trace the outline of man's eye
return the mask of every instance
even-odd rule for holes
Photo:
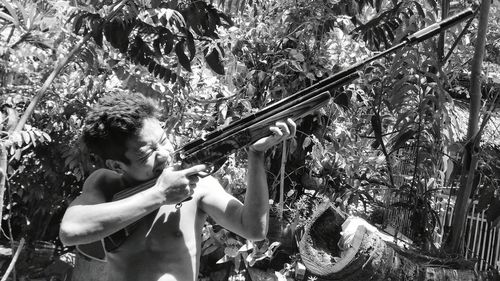
[[[152,153],[153,152],[149,152],[145,154],[138,159],[140,161],[138,162],[144,163],[146,162]]]

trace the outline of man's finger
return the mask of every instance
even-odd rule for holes
[[[290,135],[291,137],[295,137],[296,133],[296,124],[292,119],[288,118],[287,121],[288,127],[290,131]]]
[[[182,166],[180,162],[176,162],[178,163],[173,163],[172,165],[168,166],[163,169],[165,171],[178,171],[182,170]]]
[[[281,131],[283,135],[290,135],[290,130],[287,125],[286,123],[282,122],[277,122],[276,125]]]
[[[199,164],[186,169],[184,171],[187,176],[192,175],[194,175],[207,170],[208,166],[204,164]]]
[[[283,136],[283,132],[281,131],[279,127],[273,126],[268,129],[274,134],[272,135],[279,138]]]

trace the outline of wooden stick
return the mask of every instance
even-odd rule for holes
[[[0,144],[0,223],[3,216],[3,201],[5,190],[5,183],[7,176],[7,152],[5,146],[1,141]],[[0,225],[1,227],[1,222]]]
[[[467,257],[469,253],[471,248],[470,244],[473,224],[473,217],[475,212],[475,208],[476,204],[472,204],[472,210],[470,214],[466,219],[469,219],[469,228],[467,241],[466,248],[465,257],[467,260]],[[473,254],[474,253],[471,253],[471,257]]]
[[[478,238],[477,239],[478,234],[479,224],[479,217],[480,213],[478,211],[477,214],[475,221],[476,221],[475,225],[475,229],[473,242],[472,249],[472,257],[477,257],[476,251],[476,247]],[[474,204],[473,201],[472,203]]]
[[[500,232],[499,230],[498,232],[496,227],[495,230],[497,234],[497,240],[495,252],[494,259],[494,266],[496,269],[500,269],[500,267],[498,263],[496,262],[500,261],[499,255],[500,253]]]
[[[1,280],[2,281],[6,281],[11,272],[14,268],[14,266],[18,258],[25,243],[25,239],[23,238],[22,238],[19,244],[15,254],[12,259],[4,275]]]
[[[486,239],[488,232],[488,223],[486,220],[485,215],[485,211],[484,208],[481,214],[482,232],[482,236],[483,244],[481,248],[480,265],[481,270],[483,270],[483,265],[485,265],[486,261],[486,256],[485,258],[486,250]]]
[[[487,251],[486,258],[486,263],[489,265],[493,266],[494,264],[492,260],[492,246],[494,234],[494,228],[489,226],[491,226],[491,223],[487,223],[489,230],[488,232],[489,234],[489,239]]]
[[[281,162],[280,183],[279,204],[278,216],[280,220],[283,218],[284,200],[284,189],[285,169],[287,157],[287,144],[286,146],[287,141],[285,140],[284,139],[282,146],[282,157]]]

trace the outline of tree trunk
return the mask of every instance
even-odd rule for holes
[[[379,232],[376,228],[360,218],[350,217],[345,220],[331,204],[327,203],[318,208],[310,221],[306,226],[305,234],[299,243],[299,249],[302,260],[307,269],[306,278],[299,280],[307,280],[311,279],[329,281],[358,281],[362,280],[383,281],[391,280],[398,281],[406,280],[417,281],[443,281],[447,280],[462,281],[475,281],[498,280],[498,273],[477,273],[473,268],[473,264],[469,262],[450,260],[444,260],[437,257],[424,256],[415,251],[402,248],[389,241],[393,238]]]
[[[459,188],[455,205],[451,231],[449,237],[447,248],[450,252],[462,254],[463,252],[464,231],[467,212],[469,207],[468,201],[471,195],[473,186],[473,179],[477,164],[477,154],[479,147],[480,134],[478,134],[479,130],[479,115],[481,100],[481,71],[488,25],[488,16],[490,8],[490,0],[482,0],[479,15],[479,21],[477,39],[475,46],[475,53],[472,61],[471,72],[470,103],[470,111],[467,138],[467,142],[462,159],[462,170]]]

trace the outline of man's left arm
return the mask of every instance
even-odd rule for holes
[[[201,208],[218,223],[229,230],[247,239],[256,241],[264,239],[267,235],[269,212],[269,194],[265,169],[264,164],[266,150],[286,140],[295,136],[296,126],[292,119],[285,122],[277,122],[276,125],[269,128],[273,135],[261,139],[250,146],[248,154],[248,163],[247,186],[244,203],[242,203],[232,196],[224,191],[218,183],[212,185],[217,186],[204,189],[204,195],[201,200]]]

